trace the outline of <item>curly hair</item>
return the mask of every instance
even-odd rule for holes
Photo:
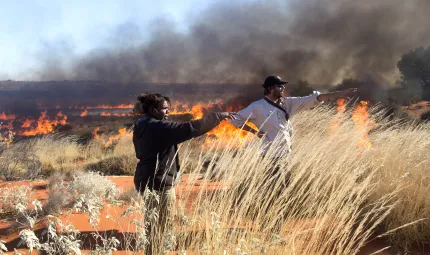
[[[169,103],[170,105],[170,98],[166,96],[162,96],[161,94],[157,93],[151,94],[147,94],[143,93],[143,94],[138,95],[136,103],[135,103],[133,111],[138,114],[144,114],[149,113],[150,109],[158,108],[165,101]]]

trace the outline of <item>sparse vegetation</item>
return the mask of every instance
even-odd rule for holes
[[[390,240],[388,244],[408,253],[417,244],[421,245],[430,239],[430,223],[427,218],[430,213],[430,181],[429,177],[430,125],[390,119],[377,111],[371,116],[376,125],[368,138],[372,147],[361,147],[364,130],[356,130],[348,112],[341,116],[332,109],[321,107],[298,115],[293,120],[295,128],[293,152],[289,157],[283,157],[274,162],[269,155],[275,153],[276,143],[267,157],[261,158],[257,153],[261,140],[253,139],[244,148],[223,147],[215,142],[210,148],[201,149],[198,139],[181,146],[181,165],[190,172],[184,186],[192,186],[198,175],[205,175],[197,191],[186,189],[180,195],[174,232],[162,233],[158,238],[163,245],[157,248],[160,255],[174,249],[184,255],[188,251],[195,251],[206,254],[356,254],[371,238],[384,237]],[[91,169],[86,166],[112,158],[124,160],[118,166],[132,174],[135,164],[133,147],[129,136],[124,136],[116,145],[106,148],[95,141],[81,146],[68,137],[58,138],[46,137],[23,143],[41,163],[43,173],[52,175],[49,185],[50,195],[44,212],[54,213],[64,207],[88,214],[96,241],[91,248],[99,254],[107,254],[117,249],[132,251],[141,249],[147,241],[145,234],[147,226],[143,220],[144,213],[157,217],[157,211],[146,212],[145,206],[147,199],[157,199],[150,192],[138,197],[134,192],[120,193],[113,184],[99,174],[82,172],[78,175],[76,169]],[[61,231],[50,224],[61,224],[51,217],[45,234],[37,236],[30,225],[20,233],[27,247],[47,251],[44,247],[63,247],[66,240],[75,254],[80,254],[80,249],[90,249],[80,241],[82,237],[72,226],[67,226],[68,231]],[[128,218],[131,231],[123,230],[121,238],[98,231],[99,212],[106,204],[126,206],[119,218]],[[282,171],[272,179],[268,179],[274,164],[280,165]],[[291,174],[289,185],[284,188],[282,179],[287,172]],[[17,152],[20,145],[16,144],[1,154]],[[209,178],[220,180],[219,186],[214,189]],[[96,169],[103,174],[103,169],[115,164],[111,163]],[[331,128],[335,119],[338,124],[335,129]],[[109,215],[115,222],[119,222],[115,215]],[[30,218],[37,214],[26,213]],[[60,172],[70,174],[68,178]]]

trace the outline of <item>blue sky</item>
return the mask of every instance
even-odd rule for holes
[[[9,79],[21,80],[30,78],[23,71],[37,67],[38,61],[43,54],[49,54],[49,47],[60,47],[76,54],[83,54],[92,49],[102,46],[105,40],[111,40],[115,31],[129,24],[135,24],[141,37],[137,40],[145,40],[145,28],[157,18],[162,17],[174,22],[181,29],[186,29],[189,20],[203,10],[219,0],[140,0],[95,0],[91,1],[83,0],[56,1],[50,0],[0,0],[0,60],[1,64],[0,75],[0,80]]]

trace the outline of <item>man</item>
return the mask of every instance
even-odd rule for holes
[[[134,180],[135,187],[141,194],[147,189],[155,192],[159,197],[159,201],[152,199],[147,202],[147,212],[154,211],[158,212],[158,217],[149,218],[150,213],[145,213],[145,224],[149,223],[147,235],[149,242],[145,249],[145,254],[162,254],[160,250],[163,246],[162,240],[164,231],[172,229],[172,213],[175,202],[175,191],[174,186],[175,180],[180,170],[179,161],[177,155],[177,144],[178,144],[204,134],[212,129],[219,124],[222,120],[230,118],[232,114],[225,112],[211,113],[207,117],[197,120],[182,123],[165,121],[169,114],[170,99],[159,94],[142,94],[138,96],[138,101],[135,106],[135,112],[140,118],[136,120],[133,135],[133,141],[137,158],[139,159],[136,169]]]
[[[291,149],[292,135],[292,130],[291,117],[299,111],[311,108],[325,101],[350,96],[357,92],[356,88],[324,94],[316,91],[311,95],[303,97],[288,97],[284,96],[285,86],[289,82],[283,80],[278,76],[268,76],[265,80],[262,86],[264,89],[264,97],[261,99],[252,103],[248,106],[235,114],[230,122],[235,126],[249,132],[251,132],[263,139],[263,157],[268,157],[273,164],[273,168],[262,174],[261,182],[257,188],[261,197],[255,197],[255,202],[265,206],[267,211],[277,202],[284,189],[289,185],[290,177],[290,173],[280,171],[279,158],[286,156],[281,153],[289,153]],[[244,182],[238,190],[238,202],[248,193],[251,182]],[[268,151],[277,136],[281,136],[275,145],[282,147],[279,151],[275,148],[268,156]],[[276,220],[274,231],[278,231],[284,220],[283,216]],[[258,127],[258,131],[246,125],[246,121],[250,121]],[[253,211],[248,214],[253,218],[261,212]],[[261,223],[265,228],[267,223]],[[279,179],[279,186],[276,185]],[[263,208],[259,210],[265,211]]]
[[[311,95],[303,97],[284,97],[285,86],[289,82],[283,80],[278,76],[268,76],[265,80],[262,86],[264,89],[264,98],[252,103],[247,107],[236,114],[231,122],[235,126],[239,128],[243,127],[243,130],[254,133],[259,137],[265,139],[266,145],[270,145],[280,132],[281,137],[280,146],[286,146],[288,152],[291,148],[292,128],[290,118],[299,111],[314,107],[320,103],[328,100],[351,96],[357,92],[356,88],[349,89],[335,92],[322,94],[316,91]],[[246,120],[253,123],[260,129],[258,131],[246,125]],[[268,147],[266,146],[263,153],[267,152]]]

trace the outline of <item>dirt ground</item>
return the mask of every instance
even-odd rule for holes
[[[125,229],[128,232],[136,231],[130,227],[130,219],[133,215],[128,218],[124,218],[120,217],[121,213],[128,208],[124,206],[105,205],[101,212],[100,221],[98,228],[99,233],[113,234],[122,242],[122,233]],[[77,213],[68,213],[64,212],[57,216],[64,222],[70,223],[78,229],[84,237],[81,249],[88,255],[91,244],[94,245],[95,240],[91,240],[91,234],[94,230],[89,223],[88,219],[88,215]],[[9,251],[5,254],[13,254],[13,249],[16,248],[19,242],[19,232],[14,217],[0,220],[0,239],[6,242],[5,244]],[[47,200],[48,196],[47,191],[48,180],[40,180],[36,181],[0,182],[0,188],[12,187],[26,185],[33,189],[32,199],[37,199],[43,202]],[[207,182],[204,180],[198,180],[191,184],[188,183],[189,176],[185,175],[182,181],[176,188],[178,200],[188,196],[188,201],[181,201],[186,205],[186,209],[191,207],[193,203],[193,197],[200,191],[202,182]],[[112,181],[120,188],[125,191],[134,188],[133,177],[129,176],[109,176],[108,179]],[[372,241],[365,247],[362,250],[359,254],[363,255],[367,254],[371,254],[388,246],[381,241]],[[46,220],[42,220],[35,226],[36,234],[40,234],[46,227]],[[219,189],[219,182],[210,182],[204,186],[209,190],[215,190]],[[377,254],[389,255],[395,254],[388,249]],[[113,252],[113,254],[127,254],[124,250],[119,249],[117,252]],[[28,253],[27,249],[20,247],[18,250],[23,253]],[[34,250],[32,254],[38,254]],[[174,251],[169,254],[177,254]],[[187,192],[187,196],[183,195]]]

